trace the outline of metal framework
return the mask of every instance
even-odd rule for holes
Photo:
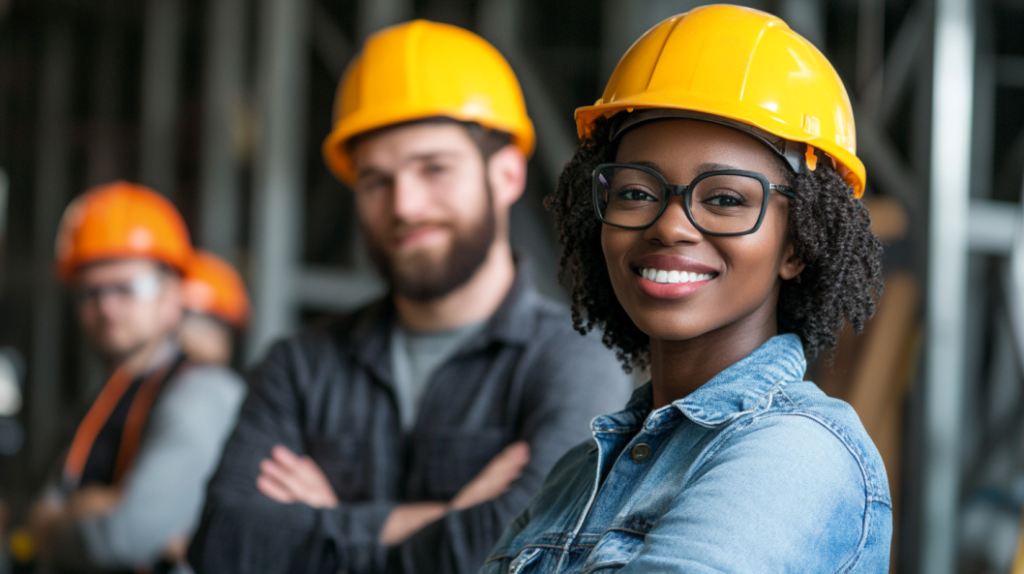
[[[868,169],[871,192],[897,199],[909,214],[911,267],[927,288],[925,354],[909,410],[908,452],[923,455],[921,469],[907,477],[898,569],[905,572],[953,573],[961,557],[963,516],[967,495],[986,480],[985,470],[1021,435],[1024,359],[1024,208],[1017,199],[1024,156],[1024,129],[1003,151],[995,149],[997,88],[1024,88],[1024,55],[999,54],[993,41],[997,0],[757,0],[745,4],[778,13],[821,48],[830,40],[827,13],[838,8],[853,16],[848,84],[857,117],[859,152]],[[338,80],[358,44],[372,31],[415,15],[413,0],[354,0],[354,23],[339,22],[325,0],[211,0],[203,4],[201,140],[196,200],[197,242],[248,270],[256,319],[247,341],[246,360],[259,358],[271,341],[297,328],[303,310],[347,310],[380,294],[383,289],[354,238],[349,267],[304,264],[301,243],[309,148],[311,55]],[[31,337],[29,435],[34,464],[38,470],[55,450],[62,414],[61,381],[74,346],[64,339],[66,308],[51,273],[53,239],[59,217],[74,189],[134,173],[125,164],[126,143],[117,130],[125,102],[123,54],[135,32],[107,14],[100,20],[90,60],[76,58],[76,30],[72,18],[47,19],[38,64],[38,101],[31,182]],[[142,73],[139,84],[139,178],[173,196],[185,191],[179,176],[185,43],[190,0],[148,0],[140,5]],[[475,29],[507,55],[520,78],[538,133],[537,165],[545,182],[554,182],[577,142],[568,111],[577,102],[561,101],[560,86],[545,82],[546,61],[524,40],[537,0],[477,0],[457,3]],[[602,83],[630,43],[657,20],[706,2],[698,0],[602,0],[598,71]],[[543,293],[565,297],[554,276],[558,251],[538,193],[528,193],[513,212],[513,241],[542,271],[536,278]],[[89,129],[76,139],[77,109],[88,108]],[[998,170],[991,163],[995,151],[1007,157]],[[75,144],[85,142],[78,161]]]

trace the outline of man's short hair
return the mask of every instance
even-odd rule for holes
[[[489,160],[495,153],[512,143],[512,136],[508,133],[498,130],[487,128],[475,122],[466,122],[443,116],[437,116],[408,121],[377,128],[357,135],[349,139],[345,145],[350,155],[358,144],[370,137],[378,135],[391,130],[420,124],[457,125],[463,127],[480,152],[485,162]]]

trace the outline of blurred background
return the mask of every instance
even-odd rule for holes
[[[335,86],[358,45],[376,29],[411,18],[426,18],[471,28],[498,46],[518,73],[539,138],[526,195],[513,211],[513,241],[530,260],[539,289],[565,302],[556,274],[559,251],[550,217],[541,204],[576,145],[572,109],[596,100],[619,57],[653,23],[703,3],[677,0],[0,0],[0,492],[7,521],[18,523],[47,470],[103,383],[98,369],[78,336],[68,297],[53,279],[52,264],[56,225],[68,200],[91,185],[121,178],[141,182],[166,194],[182,209],[196,242],[241,268],[253,293],[254,322],[235,361],[240,369],[257,359],[270,341],[328,313],[344,311],[382,293],[362,249],[350,198],[320,160],[320,144],[329,130]],[[877,233],[886,245],[886,294],[864,335],[844,333],[836,353],[819,359],[808,374],[829,393],[853,403],[886,461],[896,510],[893,572],[1024,572],[1018,558],[1024,487],[1024,278],[1021,191],[1024,180],[1024,0],[767,0],[743,4],[775,13],[819,47],[835,65],[855,105],[860,156],[868,166],[867,200]]]

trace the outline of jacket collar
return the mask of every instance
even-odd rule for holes
[[[693,421],[706,426],[715,426],[727,422],[742,413],[770,406],[767,399],[771,391],[789,382],[802,380],[806,367],[806,362],[801,341],[796,334],[774,336],[746,357],[720,373],[688,396],[673,403],[676,408]]]
[[[623,411],[597,418],[592,425],[594,432],[634,432],[642,425],[648,430],[654,430],[677,419],[680,414],[703,426],[713,427],[726,423],[744,413],[770,407],[772,391],[790,382],[802,380],[806,366],[801,340],[794,333],[773,337],[742,359],[720,373],[689,395],[653,413],[653,394],[650,382],[638,388]]]
[[[541,297],[533,287],[528,261],[517,255],[515,279],[505,298],[477,336],[470,340],[460,354],[485,348],[495,343],[515,345],[526,345],[533,337],[538,317],[532,310],[541,302]],[[390,355],[390,335],[397,316],[391,293],[357,312],[350,341],[360,362],[380,379],[390,382],[392,378]]]

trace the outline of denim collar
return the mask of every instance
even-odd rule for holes
[[[725,424],[743,413],[770,407],[772,391],[788,382],[802,380],[806,366],[801,340],[792,333],[773,337],[742,359],[720,373],[689,395],[652,413],[653,396],[650,382],[638,388],[623,411],[596,418],[592,424],[594,432],[636,432],[642,424],[647,431],[653,431],[678,419],[680,414],[703,426],[712,427]]]

